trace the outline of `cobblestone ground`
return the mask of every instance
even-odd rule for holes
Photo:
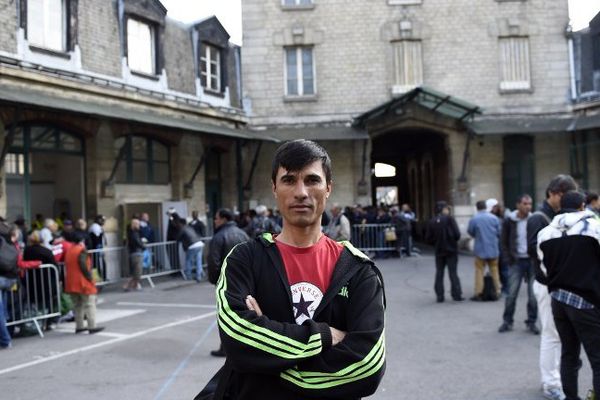
[[[224,361],[207,354],[218,345],[214,313],[214,291],[212,285],[183,282],[178,276],[164,280],[153,289],[146,287],[142,292],[126,293],[109,289],[101,293],[98,318],[107,330],[96,335],[74,334],[72,324],[61,324],[44,338],[32,337],[15,339],[13,349],[0,352],[0,397],[21,400],[44,398],[77,399],[192,399]],[[393,259],[378,261],[385,278],[388,305],[386,334],[387,344],[387,373],[374,399],[517,400],[541,399],[538,366],[539,337],[527,332],[522,322],[525,318],[525,292],[523,288],[517,307],[514,332],[498,334],[504,302],[481,303],[448,301],[438,304],[433,293],[433,256],[426,255],[406,259]],[[462,256],[458,267],[466,298],[472,296],[473,280],[472,257]],[[580,379],[581,392],[591,386],[591,372],[586,358]]]

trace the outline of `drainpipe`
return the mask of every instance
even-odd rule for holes
[[[574,49],[574,45],[572,33],[572,28],[569,24],[566,29],[565,34],[567,38],[568,44],[569,62],[570,78],[571,100],[575,101],[577,97],[577,92],[575,70]]]

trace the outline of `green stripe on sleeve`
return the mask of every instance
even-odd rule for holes
[[[322,389],[345,384],[369,377],[377,372],[381,367],[385,361],[385,349],[384,336],[382,332],[379,340],[363,360],[354,363],[339,371],[331,373],[302,371],[294,369],[288,369],[280,374],[281,378],[286,380],[300,387],[307,389]]]
[[[248,345],[284,358],[303,358],[312,356],[318,354],[322,351],[322,342],[320,333],[316,333],[310,336],[307,344],[293,339],[252,323],[240,317],[232,310],[227,301],[225,293],[227,288],[227,282],[225,277],[225,273],[227,266],[227,259],[236,247],[234,247],[227,256],[223,262],[221,274],[217,288],[217,302],[219,321],[219,325],[228,335],[237,340]]]

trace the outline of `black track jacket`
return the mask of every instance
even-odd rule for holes
[[[221,338],[227,356],[226,365],[232,373],[227,381],[227,399],[284,399],[288,400],[312,398],[327,399],[357,399],[374,393],[384,373],[385,367],[384,318],[385,299],[382,277],[372,261],[348,242],[342,242],[345,248],[336,264],[330,285],[312,319],[301,325],[295,324],[290,287],[284,265],[272,235],[267,232],[253,240],[236,246],[225,259],[217,287],[218,320]],[[345,339],[333,348],[329,326],[348,332]],[[244,298],[251,294],[262,308],[263,317],[247,309]]]

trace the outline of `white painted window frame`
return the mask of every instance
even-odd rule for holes
[[[317,83],[316,68],[314,46],[289,46],[284,48],[283,56],[284,72],[284,78],[285,96],[290,97],[314,97],[317,93]],[[303,77],[304,73],[302,58],[302,51],[305,49],[311,49],[311,64],[313,80],[313,93],[305,94],[304,91],[304,81]],[[288,74],[287,51],[294,49],[296,53],[296,80],[298,91],[296,94],[290,94],[288,86]]]
[[[67,26],[68,22],[67,19],[66,0],[60,0],[61,14],[61,48],[52,47],[44,40],[50,37],[50,27],[53,21],[50,18],[50,6],[51,8],[50,0],[41,0],[43,3],[43,9],[41,10],[35,7],[28,1],[27,8],[27,17],[28,43],[33,46],[57,52],[67,52]],[[32,41],[30,32],[32,23],[30,23],[31,13],[35,12],[42,12],[43,28],[43,38],[42,42],[38,42]]]
[[[203,43],[204,51],[200,58],[200,62],[205,65],[205,72],[202,71],[202,64],[200,67],[200,71],[201,75],[205,75],[205,88],[211,91],[217,92],[221,93],[221,53],[220,49],[215,46],[205,43]],[[213,71],[213,60],[212,56],[214,51],[216,54],[216,66],[214,67],[215,71]],[[216,78],[217,86],[213,88],[211,83],[213,78]]]
[[[129,68],[132,73],[136,73],[153,76],[157,74],[156,46],[156,32],[154,26],[140,19],[130,16],[126,19],[127,29],[127,64]],[[129,22],[132,21],[138,24],[147,26],[150,32],[150,36],[151,44],[150,42],[151,54],[151,65],[152,67],[150,72],[139,69],[132,67],[130,61],[131,53],[130,48],[131,50],[130,35],[130,29]]]

